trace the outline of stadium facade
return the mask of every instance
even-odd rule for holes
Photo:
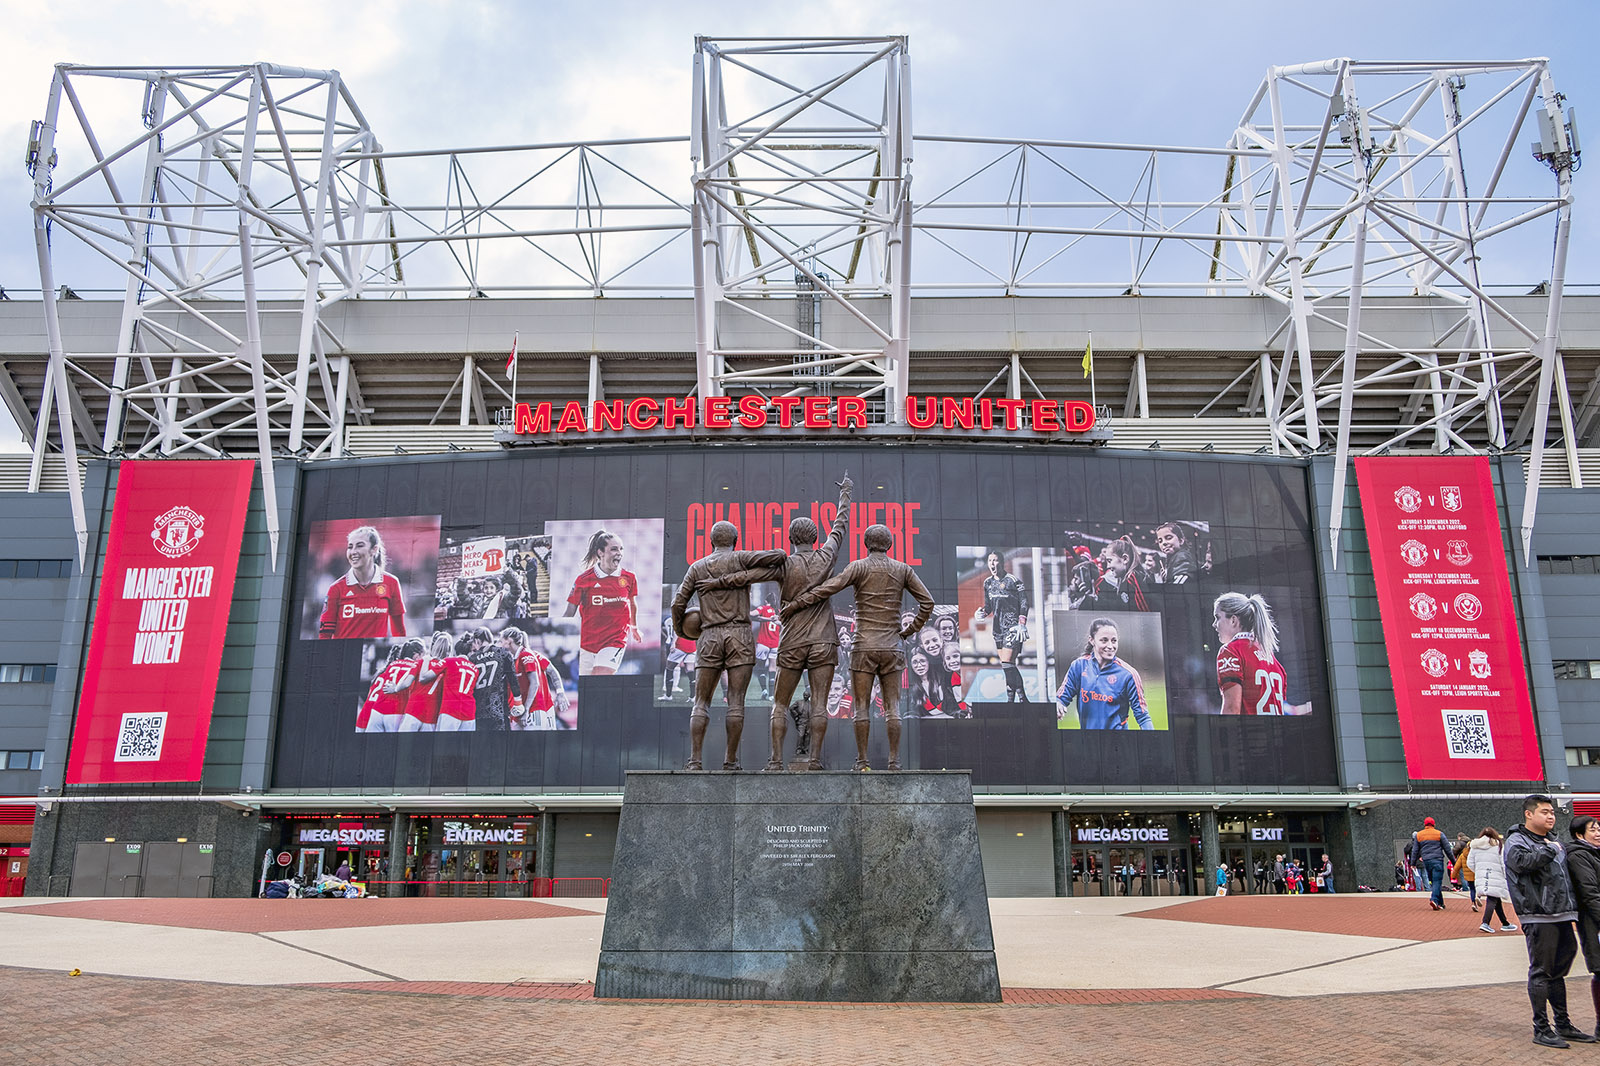
[[[1029,223],[953,221],[911,198],[907,44],[900,38],[697,48],[694,194],[658,234],[694,247],[692,292],[655,280],[587,291],[520,283],[540,268],[498,265],[492,249],[657,238],[651,226],[517,222],[492,237],[452,222],[407,232],[430,208],[387,200],[375,215],[332,190],[377,190],[376,165],[403,164],[342,112],[348,93],[314,71],[145,72],[144,132],[86,166],[112,190],[97,208],[49,178],[57,113],[36,138],[41,291],[0,303],[0,385],[36,456],[9,461],[0,512],[0,837],[5,885],[33,895],[250,895],[263,877],[334,869],[344,859],[385,892],[529,895],[555,882],[605,880],[627,771],[680,769],[689,750],[688,651],[666,623],[666,604],[722,518],[741,529],[741,548],[786,549],[793,517],[839,518],[844,559],[861,557],[865,526],[886,524],[936,600],[930,625],[906,644],[903,757],[908,768],[971,769],[990,894],[1200,894],[1222,861],[1238,874],[1280,854],[1319,867],[1331,855],[1337,884],[1389,886],[1402,848],[1425,815],[1453,833],[1513,822],[1528,791],[1600,808],[1600,297],[1563,291],[1572,170],[1577,157],[1547,70],[1538,60],[1468,69],[1334,62],[1271,72],[1251,111],[1270,102],[1279,123],[1243,126],[1207,159],[1227,165],[1223,197],[1169,216],[1128,200],[1041,199]],[[834,127],[804,126],[825,91],[769,122],[729,119],[707,70],[744,48],[742,63],[776,62],[777,51],[878,78],[876,120],[843,101]],[[1532,109],[1550,149],[1533,164],[1541,192],[1497,188],[1467,196],[1457,132],[1466,77],[1501,80],[1513,135]],[[1493,286],[1479,276],[1480,246],[1521,226],[1555,225],[1552,276],[1536,286]],[[1001,238],[1009,275],[915,285],[910,247],[952,250],[963,233]],[[1278,89],[1327,78],[1318,136],[1301,131],[1293,152],[1309,153],[1308,179],[1244,133],[1284,139]],[[128,244],[120,299],[58,284],[64,233],[101,252]],[[1355,105],[1360,78],[1402,77],[1434,102],[1445,136]],[[285,78],[326,91],[327,115],[309,149],[285,115]],[[741,753],[747,768],[766,758],[771,662],[756,670]],[[807,698],[838,722],[821,757],[842,770],[854,759],[840,687]],[[1133,276],[1084,260],[1047,284],[1046,263],[1066,270],[1079,243],[1133,248]],[[234,125],[210,119],[191,143],[201,93],[249,97]],[[452,248],[463,292],[421,281],[425,253]],[[1198,274],[1158,261],[1152,249],[1206,242]],[[518,688],[499,689],[502,643],[536,665]],[[1019,158],[1113,148],[1038,141],[1000,146]],[[112,155],[148,167],[128,200],[110,180]],[[752,625],[764,636],[778,604],[772,584],[757,584]],[[1116,670],[1095,650],[1107,621],[1118,639]],[[847,593],[832,604],[846,650],[853,625]],[[1112,206],[1119,223],[1070,221],[1073,211]],[[249,162],[286,183],[281,197],[250,180]],[[1036,265],[1019,236],[1054,250]],[[1390,182],[1395,168],[1440,181]]]

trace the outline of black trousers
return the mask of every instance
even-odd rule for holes
[[[1577,954],[1577,941],[1572,921],[1529,923],[1525,918],[1522,927],[1526,940],[1529,958],[1528,992],[1533,1011],[1535,1028],[1547,1027],[1546,1003],[1553,1013],[1556,1026],[1569,1025],[1565,978]]]
[[[1491,917],[1497,914],[1502,926],[1511,924],[1507,918],[1500,898],[1493,896],[1484,896],[1483,913],[1483,924],[1489,924]]]

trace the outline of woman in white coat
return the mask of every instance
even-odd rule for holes
[[[1516,931],[1518,926],[1507,921],[1502,902],[1508,895],[1501,852],[1502,844],[1501,835],[1492,827],[1485,827],[1481,834],[1470,842],[1467,866],[1472,870],[1479,895],[1483,897],[1483,920],[1479,928],[1485,932],[1495,932],[1490,922],[1492,916],[1498,914],[1503,931]]]

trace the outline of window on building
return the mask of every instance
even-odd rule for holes
[[[70,576],[72,564],[70,560],[0,559],[0,579],[62,578]]]
[[[4,769],[11,770],[37,770],[42,769],[42,751],[10,751],[5,753]]]
[[[57,669],[55,664],[0,664],[0,683],[43,682],[55,682]]]
[[[1553,660],[1553,671],[1555,679],[1571,679],[1600,678],[1600,660]]]
[[[1542,574],[1593,574],[1600,573],[1600,556],[1592,555],[1542,555],[1537,557],[1538,570]]]
[[[1600,748],[1585,747],[1581,748],[1570,748],[1565,748],[1566,760],[1566,765],[1570,767],[1593,766],[1600,766]]]

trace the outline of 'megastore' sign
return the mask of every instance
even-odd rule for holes
[[[573,400],[564,404],[520,402],[515,405],[513,430],[517,434],[556,434],[689,429],[722,430],[799,429],[803,430],[866,429],[868,402],[860,396],[748,396],[724,396],[596,401],[588,405]],[[1076,400],[909,396],[902,412],[904,424],[912,429],[1029,430],[1041,434],[1083,434],[1094,428],[1096,419],[1092,403]]]

